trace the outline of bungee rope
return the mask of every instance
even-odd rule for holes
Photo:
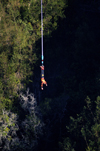
[[[43,5],[42,0],[41,1],[41,60],[42,66],[40,66],[41,70],[41,90],[43,90],[43,85],[44,83],[47,87],[47,83],[44,78],[44,64],[43,66],[44,62],[43,49]]]
[[[42,64],[43,65],[44,58],[43,55],[43,11],[42,4],[43,6],[42,1],[42,0],[41,1],[41,46],[42,50],[41,54]]]

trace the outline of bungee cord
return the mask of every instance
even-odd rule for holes
[[[44,62],[43,49],[43,5],[42,0],[41,1],[41,61],[42,65],[40,66],[41,70],[41,90],[43,90],[43,85],[44,83],[47,87],[47,83],[44,78],[44,64],[43,66]]]
[[[41,45],[42,51],[41,55],[42,59],[41,57],[42,61],[42,66],[43,64],[44,59],[43,54],[43,7],[42,0],[41,1]]]

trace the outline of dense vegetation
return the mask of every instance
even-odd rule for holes
[[[100,0],[81,0],[83,1],[75,0],[43,0],[44,30],[44,50],[45,78],[48,84],[48,88],[44,86],[44,91],[41,91],[40,86],[40,72],[41,50],[41,21],[40,17],[41,15],[40,0],[1,0],[0,3],[0,150],[5,151],[52,151],[100,151],[100,53],[99,49],[100,45],[99,39],[100,31],[100,23],[99,19],[100,15]]]

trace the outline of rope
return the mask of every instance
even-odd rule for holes
[[[43,5],[42,0],[41,1],[41,45],[42,51],[41,49],[41,54],[42,66],[43,64],[43,59],[44,61],[43,52]]]

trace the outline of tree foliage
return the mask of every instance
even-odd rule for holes
[[[12,151],[23,150],[23,151],[36,149],[37,147],[38,141],[38,137],[42,135],[42,130],[44,125],[42,121],[41,115],[38,106],[37,108],[37,103],[35,97],[34,99],[34,95],[29,93],[29,90],[27,90],[26,95],[22,94],[20,95],[20,99],[21,111],[23,108],[23,115],[25,114],[23,121],[20,113],[19,118],[18,115],[13,113],[9,111],[4,110],[3,109],[2,114],[0,117],[0,145],[2,150],[5,151]]]
[[[100,45],[99,41],[100,29],[100,24],[99,20],[100,14],[100,0],[85,0],[79,1],[69,0],[43,0],[44,43],[45,67],[46,74],[45,75],[49,86],[41,92],[40,89],[40,70],[38,71],[40,64],[40,52],[41,24],[41,5],[40,0],[1,0],[0,3],[0,146],[2,150],[20,151],[24,150],[56,151],[60,150],[65,151],[96,151],[100,150],[100,108],[100,57],[100,53],[99,49]],[[24,91],[28,85],[33,93],[29,93],[29,89],[26,93]],[[28,82],[32,81],[32,85]],[[33,75],[35,75],[33,80]],[[36,97],[35,101],[34,95]]]
[[[29,78],[33,73],[34,65],[39,57],[40,55],[41,54],[36,55],[35,42],[40,39],[41,35],[41,18],[40,20],[41,12],[41,4],[39,0],[35,1],[36,0],[25,0],[27,1],[19,0],[10,0],[6,1],[1,1],[0,4],[0,57],[0,90],[1,94],[0,95],[0,100],[2,100],[2,102],[6,102],[3,100],[7,97],[8,98],[13,98],[18,95],[20,90],[24,89],[25,87],[24,83],[27,84],[29,80]],[[59,17],[63,17],[63,10],[65,6],[65,1],[56,0],[56,1],[49,1],[44,0],[43,2],[44,18],[44,35],[49,33],[57,27],[57,21]]]
[[[98,151],[100,148],[100,135],[99,137],[100,131],[100,108],[99,110],[100,102],[100,98],[98,95],[97,99],[94,105],[94,102],[91,102],[90,98],[87,96],[86,100],[85,98],[86,106],[84,106],[83,110],[76,118],[70,117],[70,125],[66,127],[70,137],[69,137],[66,139],[64,139],[63,146],[64,148],[62,149],[66,150],[66,146],[68,150],[69,146],[74,149],[76,150],[81,149],[81,150],[92,151]],[[71,140],[70,141],[70,145],[68,145],[68,141],[67,139]]]

